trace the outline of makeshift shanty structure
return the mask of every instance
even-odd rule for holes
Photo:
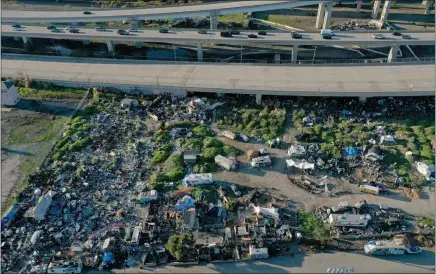
[[[391,135],[386,135],[382,136],[380,140],[380,144],[382,144],[386,142],[396,142],[395,139],[395,137]]]
[[[197,157],[198,153],[192,150],[186,150],[185,152],[184,150],[183,156],[184,162],[189,165],[192,164],[192,165],[196,164],[197,160]]]
[[[331,225],[339,227],[366,227],[368,223],[368,219],[369,221],[371,219],[370,215],[348,214],[330,214],[329,217],[328,221]]]
[[[314,170],[315,166],[315,164],[314,163],[310,163],[305,160],[289,159],[286,160],[287,167],[295,167],[301,170]]]
[[[154,200],[157,200],[158,196],[158,194],[156,190],[152,190],[148,192],[143,192],[139,194],[138,193],[137,200],[141,203],[147,203]]]
[[[380,146],[376,145],[375,145],[371,147],[365,156],[365,160],[375,161],[382,160],[383,158],[383,157],[381,154],[380,156],[381,152]]]
[[[175,209],[178,211],[186,211],[187,209],[195,207],[195,200],[189,196],[187,195],[185,195],[182,199],[181,198],[175,206]]]
[[[293,157],[305,156],[306,154],[306,150],[304,146],[298,144],[296,145],[291,145],[288,150],[288,156]]]
[[[252,245],[250,245],[249,248],[249,252],[251,259],[264,259],[269,257],[268,248],[261,248],[255,247]]]
[[[424,175],[427,181],[434,180],[435,180],[435,166],[433,165],[429,165],[423,162],[418,162],[417,165],[417,169],[420,174]]]
[[[269,217],[273,218],[277,220],[279,219],[279,215],[278,210],[277,208],[268,208],[253,206],[254,210],[254,211],[257,215],[266,216],[264,217]]]
[[[247,160],[251,161],[253,159],[259,157],[260,154],[258,150],[249,150],[246,152],[247,158]]]
[[[231,170],[236,168],[236,159],[232,157],[227,158],[221,155],[216,155],[214,161],[215,159],[215,164],[224,168],[227,170]]]

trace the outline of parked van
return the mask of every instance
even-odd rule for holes
[[[234,132],[228,131],[227,130],[222,132],[222,136],[223,136],[232,140],[235,140],[236,138],[236,134],[232,133]]]
[[[324,29],[322,30],[321,30],[320,34],[323,36],[333,36],[336,34],[330,29]]]
[[[363,192],[365,192],[370,193],[375,195],[379,195],[380,191],[380,188],[376,186],[366,185],[362,185],[364,186],[361,186]]]
[[[245,135],[242,133],[240,133],[239,136],[244,142],[248,142],[249,138]]]
[[[138,245],[140,240],[140,236],[142,229],[140,226],[136,226],[133,231],[131,243],[133,245]]]
[[[271,160],[269,156],[260,156],[262,157],[253,158],[251,162],[251,166],[254,167],[267,166],[271,166],[272,164]]]

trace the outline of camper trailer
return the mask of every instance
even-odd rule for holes
[[[376,195],[379,195],[380,191],[380,188],[376,186],[366,185],[368,184],[361,186],[361,191],[364,192]]]
[[[253,158],[251,162],[251,166],[254,167],[268,166],[271,167],[272,165],[272,164],[271,160],[269,156],[260,156],[262,157]]]
[[[83,267],[82,262],[80,259],[77,261],[55,261],[50,263],[47,270],[47,273],[81,273]]]
[[[139,244],[142,228],[140,226],[136,226],[133,231],[131,243],[133,245],[137,245]]]
[[[228,131],[227,130],[222,132],[222,136],[223,136],[232,140],[235,140],[237,138],[236,134],[232,133],[234,132]]]
[[[233,159],[227,158],[221,155],[217,155],[215,158],[215,164],[224,168],[227,170],[231,170],[236,168],[236,161]]]
[[[191,186],[196,186],[206,184],[212,184],[213,182],[213,178],[211,173],[203,173],[199,174],[191,174],[182,180],[183,183],[186,187]]]

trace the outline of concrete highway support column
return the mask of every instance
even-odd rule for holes
[[[327,3],[326,5],[326,9],[324,17],[323,28],[324,29],[328,29],[330,27],[332,11],[333,9],[333,3]]]
[[[23,43],[26,44],[32,44],[32,42],[30,38],[28,37],[22,37]]]
[[[316,28],[319,29],[321,28],[324,21],[324,19],[326,4],[324,3],[320,3],[318,7],[318,12],[316,20]]]
[[[197,44],[197,61],[199,62],[203,62],[203,48],[202,44]]]
[[[138,29],[140,24],[138,20],[132,20],[131,23],[131,27],[137,29]]]
[[[377,18],[380,11],[380,9],[381,1],[379,0],[375,0],[377,1],[374,1],[373,11],[372,14],[372,18],[375,19]]]
[[[275,58],[274,59],[276,64],[280,64],[281,62],[281,58],[280,54],[275,54]]]
[[[296,63],[297,62],[298,52],[298,47],[297,45],[293,45],[292,54],[292,63]]]
[[[380,22],[382,26],[384,26],[386,22],[389,12],[390,7],[392,3],[392,1],[388,0],[389,1],[385,1],[383,8],[383,10],[381,16]]]
[[[89,45],[90,43],[90,41],[88,40],[83,40],[83,45]]]
[[[24,45],[23,45],[26,52],[30,52],[32,49],[32,42],[30,38],[26,37],[22,37]]]
[[[139,41],[135,43],[136,47],[136,48],[140,49],[138,48],[142,48],[142,42]]]
[[[107,41],[108,53],[112,54],[110,55],[115,55],[114,45],[113,41]]]
[[[433,4],[432,2],[434,1],[431,1],[427,0],[429,1],[424,1],[425,3],[424,2],[425,6],[425,10],[424,14],[426,15],[430,15],[431,13],[431,5]]]
[[[256,104],[261,105],[262,101],[261,103],[262,99],[262,95],[260,94],[256,94]]]
[[[393,45],[390,50],[388,57],[388,63],[391,63],[392,61],[392,60],[396,59],[399,48],[399,46],[397,45]]]
[[[217,29],[218,23],[218,16],[216,14],[212,14],[211,12],[210,17],[210,29]]]
[[[357,0],[356,3],[356,13],[360,13],[361,8],[362,4],[362,1],[361,0]]]

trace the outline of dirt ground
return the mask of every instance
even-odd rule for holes
[[[6,109],[2,109],[1,128],[1,181],[2,209],[6,200],[14,191],[19,189],[20,183],[24,181],[25,177],[35,171],[35,169],[41,165],[52,146],[65,127],[71,115],[78,105],[79,101],[67,102],[41,102],[26,100],[21,100],[14,108]]]
[[[434,187],[425,188],[419,200],[412,200],[396,193],[391,193],[385,196],[377,196],[359,192],[357,186],[343,182],[339,184],[343,190],[352,192],[351,194],[328,197],[312,194],[291,183],[288,178],[285,170],[286,166],[285,160],[287,156],[285,149],[268,149],[271,155],[273,165],[272,168],[251,168],[244,154],[247,150],[265,147],[263,144],[254,143],[252,138],[249,143],[245,143],[228,139],[224,137],[218,136],[217,138],[226,144],[231,145],[242,151],[238,158],[241,163],[241,168],[236,172],[228,171],[224,171],[214,174],[214,180],[231,182],[241,187],[256,187],[260,188],[265,187],[280,194],[287,196],[298,208],[312,210],[321,205],[333,206],[343,201],[347,201],[352,205],[364,199],[369,203],[374,204],[379,204],[402,209],[417,216],[435,217],[435,200]],[[289,130],[285,132],[286,138],[290,138]]]
[[[424,15],[425,6],[419,5],[400,5],[398,4],[391,8],[388,17],[388,21],[394,25],[399,30],[435,30],[435,23],[434,10],[432,10],[431,15]],[[316,30],[315,26],[317,9],[313,7],[303,7],[303,8],[258,12],[255,13],[255,17],[266,20],[287,25],[296,28],[304,30]],[[331,25],[334,25],[346,22],[353,21],[369,22],[372,18],[371,17],[372,10],[369,5],[363,5],[361,9],[360,13],[356,13],[356,7],[345,7],[336,5],[333,9]],[[415,23],[421,24],[422,23],[431,24],[431,26],[420,26]]]

